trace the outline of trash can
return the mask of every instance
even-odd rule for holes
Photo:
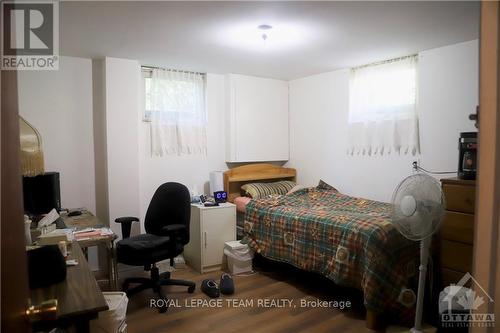
[[[127,329],[126,320],[125,322],[128,302],[128,298],[124,292],[102,292],[110,310],[99,312],[98,318],[90,321],[90,332],[95,333],[126,333]]]
[[[224,252],[227,258],[227,262],[230,273],[234,275],[243,273],[252,272],[252,266],[253,252],[247,244],[243,244],[238,241],[230,241],[225,243]]]

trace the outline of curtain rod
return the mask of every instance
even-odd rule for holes
[[[363,65],[350,68],[353,70],[355,70],[371,66],[373,66],[390,63],[393,62],[403,60],[409,58],[417,57],[419,55],[417,54],[411,54],[413,55],[409,55],[391,59],[380,61]]]
[[[151,71],[154,69],[158,69],[173,72],[187,73],[201,75],[205,75],[206,73],[190,71],[184,70],[170,69],[158,67],[150,66],[141,66],[141,70]]]

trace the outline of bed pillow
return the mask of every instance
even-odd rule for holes
[[[254,199],[262,198],[273,194],[284,195],[294,187],[296,183],[292,181],[277,181],[279,182],[265,183],[249,183],[242,186],[241,185],[241,189],[245,195]]]
[[[320,179],[320,180],[316,188],[319,189],[328,190],[332,190],[338,192],[338,190],[334,187],[332,186]]]

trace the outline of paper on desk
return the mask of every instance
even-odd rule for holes
[[[74,232],[75,236],[77,234],[83,233],[86,233],[94,230],[93,228],[87,227],[88,228],[81,229]]]
[[[113,235],[114,233],[111,229],[106,227],[102,227],[101,230],[101,235]]]
[[[56,236],[65,235],[67,239],[67,241],[71,241],[74,240],[73,229],[56,229],[52,231],[39,236],[39,238],[48,238]]]
[[[52,209],[49,213],[44,216],[38,223],[38,229],[40,229],[49,225],[56,221],[59,217],[59,215],[56,210],[57,209]]]
[[[85,229],[74,232],[74,235],[77,240],[89,239],[93,237],[113,235],[113,231],[109,228],[103,227],[101,228],[85,228]]]
[[[101,236],[101,233],[97,230],[93,230],[91,231],[75,233],[74,235],[77,240],[81,240],[90,238],[95,237]]]

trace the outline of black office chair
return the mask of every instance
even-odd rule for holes
[[[154,292],[159,294],[160,298],[164,298],[160,286],[171,285],[187,286],[189,294],[195,291],[195,283],[189,281],[170,279],[170,272],[159,273],[156,263],[162,260],[170,259],[170,265],[173,265],[175,257],[183,252],[183,248],[189,241],[190,203],[190,191],[183,185],[172,181],[161,185],[156,191],[149,205],[145,218],[145,228],[148,233],[130,237],[130,233],[132,222],[139,222],[137,217],[124,217],[118,218],[114,221],[121,224],[123,239],[117,243],[117,261],[126,265],[143,266],[146,271],[151,271],[150,278],[138,277],[126,278],[123,283],[122,289],[130,297],[143,290],[152,288]],[[160,312],[167,311],[167,306],[159,308]],[[140,284],[130,289],[129,284]]]

